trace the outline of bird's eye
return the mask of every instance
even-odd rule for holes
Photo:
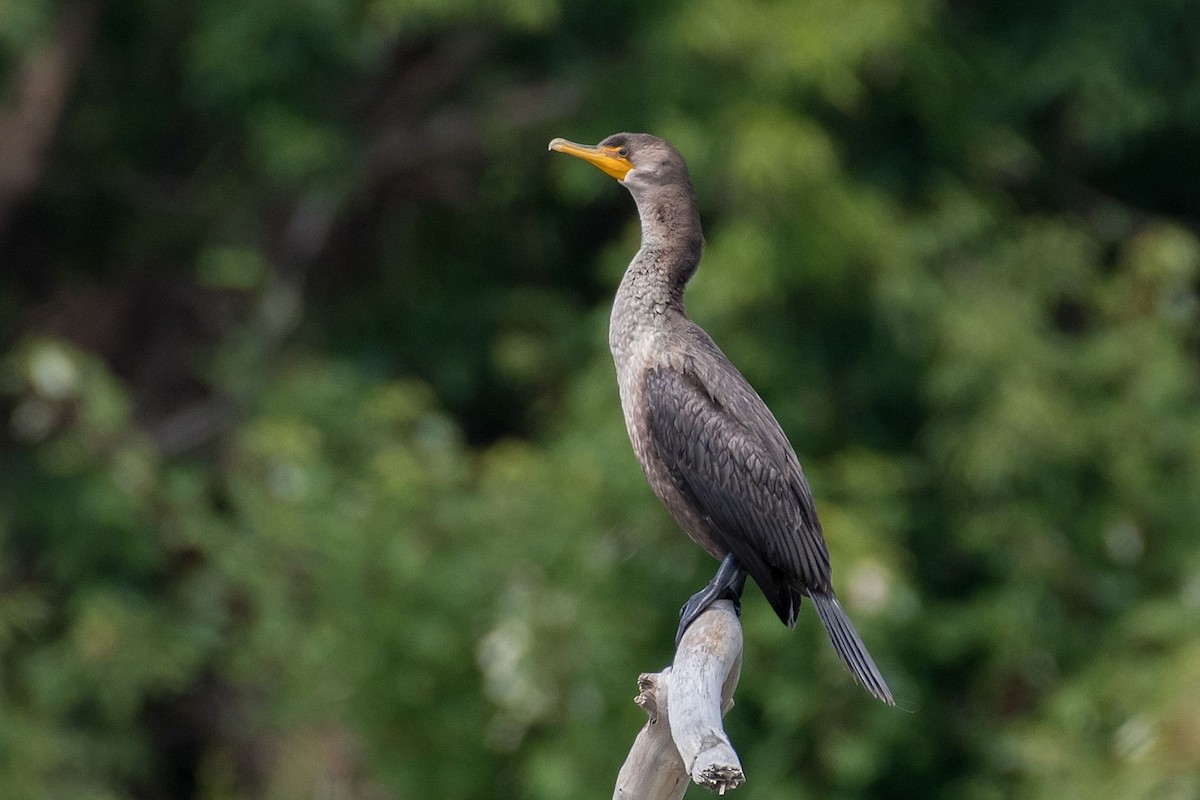
[[[617,151],[618,155],[622,157],[628,157],[629,151],[627,147],[623,146],[620,146]]]

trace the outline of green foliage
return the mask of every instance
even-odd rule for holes
[[[0,790],[3,798],[564,798],[606,793],[643,715],[629,702],[637,674],[668,662],[677,607],[713,569],[656,504],[628,448],[605,340],[609,297],[638,240],[632,202],[600,172],[544,153],[552,135],[592,141],[617,130],[649,130],[671,138],[689,159],[709,242],[688,306],[769,402],[802,455],[830,542],[839,591],[904,709],[878,707],[846,677],[810,613],[789,633],[752,588],[745,600],[746,664],[729,728],[747,769],[746,798],[1200,798],[1200,545],[1200,374],[1197,21],[1178,1],[935,4],[916,0],[576,4],[413,1],[265,3],[207,0],[187,8],[144,1],[102,5],[63,111],[29,188],[0,183]],[[86,5],[14,0],[0,6],[0,131],[65,24]]]

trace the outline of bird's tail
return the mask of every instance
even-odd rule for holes
[[[810,597],[837,653],[858,682],[874,696],[889,705],[895,705],[889,688],[854,627],[833,594],[820,594],[812,593]]]

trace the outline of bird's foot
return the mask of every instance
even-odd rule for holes
[[[732,601],[736,613],[740,616],[740,601],[746,578],[746,574],[737,563],[732,554],[728,554],[722,561],[715,576],[704,588],[695,594],[685,603],[680,612],[680,622],[676,637],[677,648],[686,629],[714,602],[719,599],[728,599]]]

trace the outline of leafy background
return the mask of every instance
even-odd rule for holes
[[[553,135],[591,142],[620,129],[668,136],[689,158],[709,245],[688,306],[765,396],[800,451],[820,502],[841,593],[905,710],[886,710],[850,683],[810,614],[789,634],[752,589],[746,597],[747,663],[729,728],[749,774],[742,798],[1200,798],[1200,301],[1200,14],[1184,0],[617,1],[609,4],[404,0],[195,1],[7,0],[0,7],[0,788],[3,798],[244,800],[250,798],[549,798],[605,796],[643,715],[631,702],[636,674],[668,663],[677,607],[713,569],[655,503],[628,450],[605,341],[608,301],[639,236],[630,198],[596,170],[544,150]]]

